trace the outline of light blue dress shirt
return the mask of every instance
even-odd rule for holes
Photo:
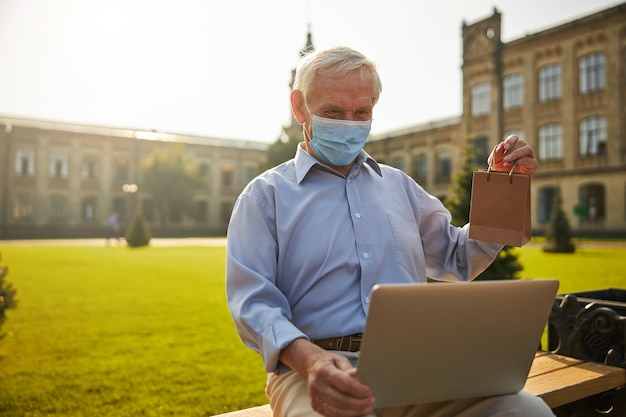
[[[362,150],[347,178],[323,165],[299,146],[295,158],[260,175],[245,188],[234,206],[227,236],[227,294],[230,311],[240,336],[246,345],[261,354],[267,372],[280,372],[284,365],[279,364],[279,352],[297,338],[317,339],[362,333],[367,313],[371,288],[378,283],[403,283],[426,282],[427,277],[450,281],[467,281],[473,279],[491,263],[502,246],[468,239],[468,227],[458,228],[450,225],[451,216],[440,201],[426,192],[402,171],[376,162]]]

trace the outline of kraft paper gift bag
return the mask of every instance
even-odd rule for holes
[[[526,174],[515,174],[511,172],[502,172],[478,170],[473,173],[473,178],[470,208],[469,231],[469,238],[519,247],[529,242],[531,237],[530,224],[531,219],[530,210],[530,176]]]

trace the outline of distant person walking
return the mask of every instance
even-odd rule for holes
[[[110,242],[110,238],[115,238],[119,245],[120,239],[120,231],[117,213],[112,213],[109,217],[107,221],[107,246]]]

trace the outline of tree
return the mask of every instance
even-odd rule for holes
[[[450,195],[446,199],[444,203],[452,215],[452,224],[459,226],[465,225],[469,221],[470,207],[470,202],[473,172],[475,168],[473,155],[474,155],[473,147],[468,139],[463,152],[464,158],[460,169],[457,173],[453,182]]]
[[[186,213],[193,214],[193,200],[195,191],[202,186],[203,180],[200,174],[200,167],[196,160],[185,154],[182,144],[169,144],[161,148],[157,148],[142,162],[141,167],[143,178],[140,189],[152,195],[155,207],[164,229],[167,225],[168,221],[174,213]]]
[[[546,252],[573,253],[575,250],[575,246],[571,241],[571,234],[568,221],[562,208],[560,193],[561,192],[557,189],[552,208],[550,221],[546,231],[546,242],[542,249]]]
[[[2,326],[6,319],[6,310],[16,307],[17,303],[15,299],[16,290],[12,286],[10,283],[5,282],[5,279],[8,274],[8,267],[0,265],[0,330]],[[0,332],[0,340],[3,336]]]
[[[292,135],[288,137],[279,138],[269,146],[266,152],[266,162],[264,168],[268,169],[278,165],[294,157],[299,143],[302,139],[297,135]]]
[[[451,195],[446,199],[444,203],[452,215],[452,225],[461,226],[469,222],[472,180],[474,170],[477,168],[474,163],[474,151],[471,142],[468,140],[465,146],[463,163],[460,169],[457,173],[451,191]],[[509,246],[505,246],[500,252],[492,264],[475,279],[478,280],[494,280],[515,279],[519,278],[518,273],[523,270],[523,266],[518,262],[518,257],[513,248]]]

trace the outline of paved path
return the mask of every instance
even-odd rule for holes
[[[43,239],[21,240],[0,240],[0,247],[5,246],[116,246],[119,244],[114,240],[108,241],[103,238],[95,238],[93,239]],[[149,245],[155,247],[180,246],[225,246],[226,242],[225,237],[212,237],[210,238],[152,238]],[[122,245],[126,244],[122,240]]]
[[[43,246],[47,245],[70,246],[107,246],[107,241],[103,238],[95,238],[91,239],[43,239],[21,240],[0,240],[0,248],[3,246]],[[150,242],[150,246],[157,247],[180,246],[226,246],[226,237],[195,237],[193,238],[152,238]],[[622,248],[626,249],[626,240],[606,241],[585,240],[581,241],[573,238],[573,241],[579,249],[604,248]],[[544,244],[532,242],[527,246],[540,246]],[[118,243],[111,239],[110,245],[115,247]]]

